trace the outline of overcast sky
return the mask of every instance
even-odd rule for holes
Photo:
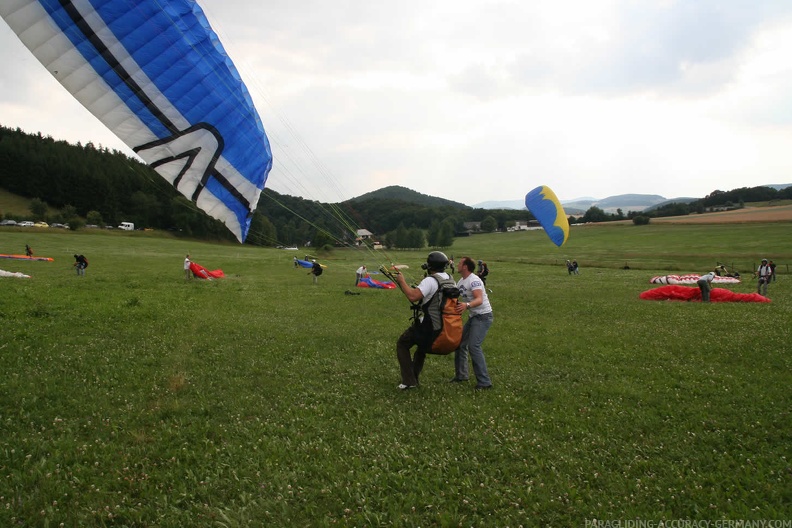
[[[280,192],[328,202],[341,201],[392,184],[471,205],[492,200],[520,200],[537,185],[549,185],[562,200],[630,193],[701,197],[715,190],[792,181],[792,3],[788,0],[617,0],[485,1],[461,0],[345,1],[198,0],[250,89],[273,147],[274,165],[267,185]],[[0,24],[0,124],[75,142],[90,141],[134,155],[56,83],[5,24]]]

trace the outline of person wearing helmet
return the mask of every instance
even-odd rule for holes
[[[770,280],[772,274],[772,270],[768,263],[768,259],[764,258],[766,259],[762,259],[761,264],[757,270],[758,282],[757,293],[767,297],[767,292],[768,284]]]
[[[420,328],[417,320],[398,338],[396,345],[397,358],[400,366],[401,376],[401,382],[397,388],[401,390],[417,388],[420,373],[423,367],[427,352],[426,346],[417,346],[422,343]],[[448,258],[443,252],[433,251],[428,256],[424,266],[427,271],[427,276],[415,287],[409,286],[401,272],[395,275],[396,283],[405,296],[411,303],[423,305],[430,300],[437,291],[439,284],[434,275],[444,279],[450,279],[450,275],[445,272],[448,262]],[[415,355],[411,355],[411,349],[416,346]]]

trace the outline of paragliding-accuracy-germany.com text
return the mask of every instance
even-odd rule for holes
[[[792,528],[792,520],[779,520],[775,519],[767,520],[754,520],[728,519],[706,520],[677,519],[659,520],[626,519],[618,520],[609,520],[587,519],[583,528]]]

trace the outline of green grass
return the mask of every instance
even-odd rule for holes
[[[0,188],[0,218],[6,215],[10,215],[27,220],[43,220],[44,218],[39,219],[31,212],[30,207],[32,200],[10,192]],[[47,207],[47,215],[54,214],[58,212],[56,208]]]
[[[4,214],[23,215],[33,216],[29,209],[31,200],[9,192],[3,189],[0,189],[0,213]]]
[[[0,253],[21,253],[26,243],[54,263],[0,260],[0,269],[26,272],[34,278],[0,280],[0,526],[583,526],[586,519],[789,519],[792,515],[789,323],[792,318],[788,224],[723,226],[576,226],[565,248],[556,249],[541,232],[484,235],[456,240],[449,253],[485,259],[489,265],[495,322],[484,346],[495,389],[484,394],[446,381],[453,376],[453,356],[429,357],[418,390],[401,393],[394,344],[409,319],[408,303],[398,291],[359,290],[360,295],[345,295],[361,262],[371,269],[390,260],[409,265],[415,279],[426,251],[377,254],[342,249],[320,257],[329,267],[314,287],[306,270],[292,268],[293,252],[191,241],[149,233],[0,229]],[[770,285],[771,304],[647,302],[637,299],[652,275],[709,270],[719,261],[747,273],[764,256],[778,262],[779,280]],[[198,264],[226,271],[226,279],[209,282],[183,279],[182,262],[187,251]],[[90,258],[86,277],[77,277],[71,267],[76,251]],[[569,277],[562,262],[569,257],[580,261],[582,275]],[[734,291],[755,292],[755,282],[747,277]]]

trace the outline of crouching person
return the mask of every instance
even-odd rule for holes
[[[419,383],[419,376],[422,370],[427,354],[431,347],[431,324],[428,320],[429,332],[419,318],[415,317],[410,327],[404,331],[397,341],[396,346],[396,351],[401,373],[401,383],[397,386],[400,391],[417,387]],[[444,253],[437,251],[429,253],[426,262],[427,276],[415,287],[408,285],[403,275],[398,273],[395,277],[397,285],[409,301],[422,307],[432,298],[439,288],[439,283],[434,275],[444,279],[451,279],[450,275],[444,271],[448,263],[448,258]],[[417,347],[414,356],[410,355],[412,347]]]

